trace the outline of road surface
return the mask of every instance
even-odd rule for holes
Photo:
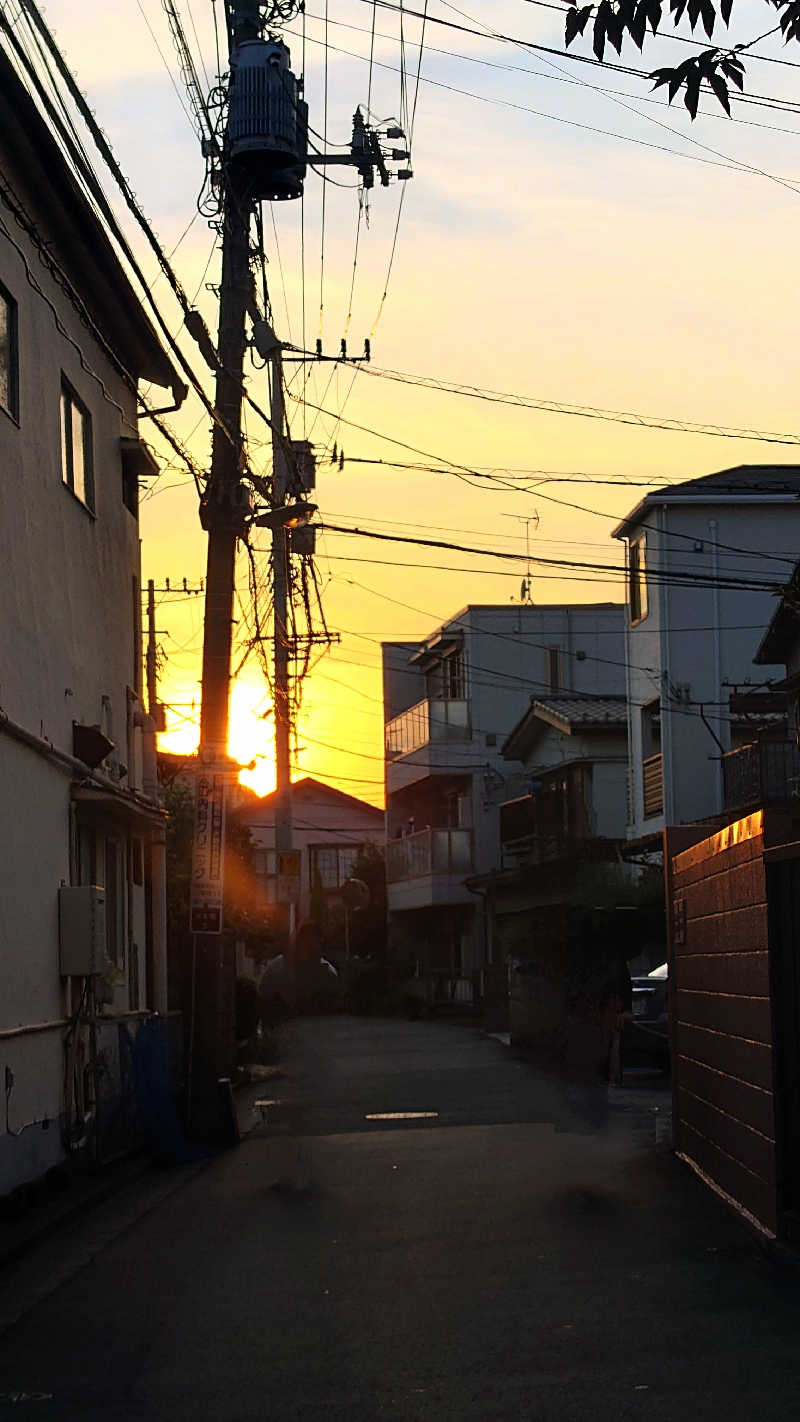
[[[782,1421],[797,1414],[800,1389],[800,1273],[774,1264],[712,1195],[655,1142],[655,1107],[670,1104],[665,1090],[567,1087],[468,1025],[327,1017],[288,1026],[283,1078],[267,1083],[267,1125],[203,1169],[150,1176],[0,1275],[0,1418],[122,1422],[288,1422],[465,1421],[598,1422],[645,1418],[650,1422]]]

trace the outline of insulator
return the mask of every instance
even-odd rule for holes
[[[413,178],[413,170],[409,168],[407,169],[402,169],[397,171],[396,176],[399,180],[409,180]]]
[[[341,360],[347,360],[347,346],[346,339],[342,337],[341,342]]]
[[[400,149],[393,149],[391,152],[391,157],[392,161],[399,162],[408,160],[410,158],[410,154],[408,150]]]
[[[319,338],[317,338],[316,343],[316,354],[318,358],[322,358],[323,351],[322,340]]]
[[[344,462],[345,458],[344,451],[343,448],[340,453],[339,460],[339,468],[341,472],[344,468]]]
[[[338,461],[338,452],[337,443],[335,440],[334,444],[331,458],[331,462],[334,466]]]
[[[307,105],[299,96],[298,82],[290,67],[289,49],[281,41],[257,39],[243,42],[236,50],[232,63],[229,112],[226,142],[230,174],[233,180],[244,185],[250,200],[287,200],[302,196],[307,156]]]
[[[369,338],[365,338],[364,345],[364,359],[368,364],[371,359],[371,342]]]
[[[406,136],[404,130],[398,126],[394,126],[386,129],[386,136],[388,139],[395,140],[403,138]]]

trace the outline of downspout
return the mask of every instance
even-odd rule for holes
[[[674,823],[675,815],[673,743],[673,723],[670,703],[672,692],[669,658],[669,586],[667,577],[669,552],[666,527],[667,519],[667,506],[662,504],[660,512],[660,534],[659,565],[662,570],[662,582],[660,602],[660,624],[659,628],[661,672],[661,734],[663,810],[665,826]]]
[[[709,525],[711,548],[712,585],[713,659],[715,692],[714,696],[717,733],[714,738],[721,747],[721,739],[719,733],[721,724],[720,707],[722,688],[720,605],[718,532],[717,519],[710,519]],[[722,762],[720,758],[714,762],[714,807],[717,814],[721,811],[723,802],[722,781]]]

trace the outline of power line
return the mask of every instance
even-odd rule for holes
[[[627,570],[624,566],[545,557],[538,555],[475,547],[437,540],[327,524],[325,526],[329,532],[395,543],[400,543],[439,550],[451,551],[521,563],[528,561],[539,565],[585,571],[616,573],[624,576]],[[718,587],[775,592],[779,591],[779,584],[761,579],[739,578],[732,575],[715,576],[672,570],[668,572],[650,564],[647,570],[648,579],[662,583],[700,587]]]
[[[800,444],[800,434],[789,434],[672,417],[646,415],[627,411],[619,411],[493,390],[441,379],[367,365],[364,370],[367,375],[406,385],[459,395],[466,398],[514,407],[625,424],[643,428],[704,435],[729,439],[742,439],[794,447]]]
[[[536,78],[583,87],[583,81],[559,70],[551,73],[530,67],[503,63],[460,51],[428,45],[427,49],[432,54],[451,58],[503,72],[524,74]],[[700,110],[702,117],[800,136],[800,130],[778,127],[734,115],[730,116],[715,110]],[[594,89],[599,92],[633,98],[639,102],[668,110],[672,107],[667,101],[650,95],[638,95],[594,85]],[[367,28],[338,20],[329,22],[339,28],[367,34]],[[455,88],[455,92],[477,100],[483,100],[486,96]],[[450,87],[442,82],[426,77],[421,81],[445,88]],[[307,10],[307,19],[320,20],[318,16]],[[749,95],[736,95],[740,101],[749,99]],[[392,36],[378,32],[379,37],[388,39]],[[793,106],[785,110],[790,113],[798,112]],[[670,38],[684,40],[683,36],[664,36]],[[697,44],[701,43],[685,38],[686,43]],[[775,59],[774,63],[790,63]],[[753,57],[767,59],[766,55]],[[565,53],[564,58],[574,57]],[[320,43],[309,38],[309,42]],[[494,100],[498,104],[506,101]]]

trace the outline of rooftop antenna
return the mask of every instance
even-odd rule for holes
[[[525,525],[526,556],[526,572],[521,584],[520,601],[522,605],[533,605],[533,579],[531,566],[530,529],[531,525],[538,530],[540,520],[538,510],[534,510],[530,515],[522,516],[515,514],[502,514],[503,517],[512,518],[516,521]]]

